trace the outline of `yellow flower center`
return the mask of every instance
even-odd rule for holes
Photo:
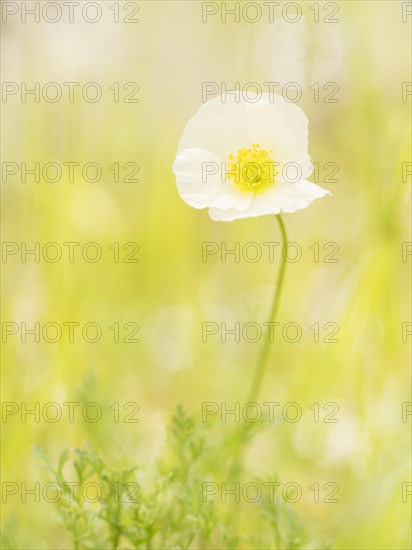
[[[266,187],[274,184],[277,173],[272,155],[273,151],[261,149],[259,144],[253,144],[250,149],[243,148],[238,150],[236,155],[230,154],[227,174],[230,180],[240,189],[244,191],[260,191]]]

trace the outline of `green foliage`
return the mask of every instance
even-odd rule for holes
[[[123,469],[109,467],[92,446],[88,445],[71,453],[65,450],[60,454],[57,467],[53,466],[44,450],[37,448],[36,453],[41,459],[50,480],[62,487],[61,498],[56,502],[62,522],[71,536],[74,549],[117,549],[121,548],[179,550],[192,548],[199,549],[289,549],[307,548],[308,537],[302,524],[292,509],[277,495],[275,489],[253,503],[229,497],[223,502],[220,493],[209,495],[204,492],[204,483],[218,483],[230,480],[230,487],[236,481],[250,480],[240,463],[236,471],[239,478],[233,479],[233,453],[239,451],[239,434],[244,434],[243,426],[235,435],[227,436],[217,425],[201,423],[179,406],[171,421],[167,441],[161,455],[154,464],[141,464]],[[241,518],[246,514],[253,517],[253,531],[248,533]],[[272,476],[269,480],[255,479],[260,483],[277,482],[277,476]],[[71,468],[74,478],[70,480],[66,473]],[[100,491],[97,499],[96,486]]]

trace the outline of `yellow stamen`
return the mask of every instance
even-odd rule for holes
[[[274,184],[277,174],[272,156],[273,151],[261,149],[259,144],[252,144],[252,148],[248,149],[242,148],[237,151],[236,155],[230,154],[228,166],[228,176],[238,188],[244,191],[259,191],[266,187]]]

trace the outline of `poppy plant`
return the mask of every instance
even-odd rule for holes
[[[276,215],[284,247],[287,243],[286,231],[280,213],[291,213],[306,208],[315,200],[331,193],[308,180],[313,170],[308,150],[308,119],[302,110],[279,95],[272,93],[242,95],[236,92],[222,95],[203,104],[188,122],[179,143],[173,168],[179,193],[183,200],[191,206],[198,209],[209,208],[209,214],[213,221],[226,221],[271,214]],[[259,393],[270,353],[269,338],[265,337],[249,394],[249,400],[254,401]],[[270,319],[274,323],[278,311],[285,270],[285,258],[281,256]]]

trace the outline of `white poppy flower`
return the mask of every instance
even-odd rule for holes
[[[203,104],[187,124],[179,144],[176,158],[173,167],[179,193],[183,200],[197,209],[208,208],[210,217],[216,221],[231,221],[235,219],[285,212],[290,213],[305,208],[314,200],[330,192],[307,180],[313,169],[308,151],[308,120],[300,108],[275,94],[248,94],[246,98],[237,93],[228,93]]]

